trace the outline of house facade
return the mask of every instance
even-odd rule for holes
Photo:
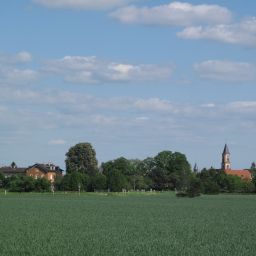
[[[32,177],[35,179],[41,178],[45,178],[46,179],[52,183],[54,182],[57,176],[61,176],[63,175],[63,171],[60,167],[56,166],[53,164],[34,164],[34,165],[29,167],[25,170],[25,174],[28,176]]]
[[[52,183],[54,182],[57,176],[62,176],[64,171],[59,167],[53,164],[38,164],[38,163],[26,168],[21,168],[16,166],[16,163],[15,165],[11,164],[11,166],[1,167],[0,168],[0,173],[4,173],[2,174],[7,178],[13,176],[20,175],[33,177],[35,179],[40,178],[44,178],[51,182]]]

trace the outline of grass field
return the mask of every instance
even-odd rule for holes
[[[83,194],[52,195],[48,194],[9,194],[5,197],[3,192],[0,196],[0,256],[19,255],[53,255],[69,256],[76,255],[168,255],[216,255],[221,256],[228,255],[256,255],[256,196],[251,195],[230,195],[204,196],[192,199],[182,198],[176,198],[172,193],[160,193],[156,195],[131,195],[125,196],[117,195]]]

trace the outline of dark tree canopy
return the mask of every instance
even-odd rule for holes
[[[72,172],[70,173],[69,173],[63,177],[61,185],[61,190],[70,191],[78,191],[80,188],[83,192],[85,189],[85,191],[87,190],[88,182],[88,176],[80,172]]]
[[[102,164],[103,175],[106,175],[108,188],[116,191],[117,190],[122,188],[129,189],[148,189],[150,188],[158,190],[174,190],[175,188],[179,189],[187,186],[188,181],[191,174],[191,169],[190,165],[187,160],[185,155],[178,152],[162,151],[156,156],[152,158],[147,158],[143,161],[136,159],[129,160],[123,157]],[[114,174],[118,177],[113,178]]]
[[[154,158],[153,165],[150,170],[149,175],[152,179],[154,183],[154,189],[159,190],[179,189],[180,190],[187,186],[188,181],[191,174],[191,168],[184,154],[177,152],[166,151],[162,151]]]
[[[69,150],[66,154],[66,167],[67,173],[78,172],[86,174],[90,176],[96,174],[98,169],[97,164],[96,153],[90,143],[79,143],[69,149]]]

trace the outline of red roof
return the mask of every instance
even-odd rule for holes
[[[228,175],[232,175],[240,177],[241,179],[248,180],[252,180],[252,176],[250,172],[247,170],[224,170],[224,172]]]

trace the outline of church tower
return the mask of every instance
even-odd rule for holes
[[[227,144],[226,143],[222,154],[222,166],[221,166],[223,170],[231,170],[230,154]]]

